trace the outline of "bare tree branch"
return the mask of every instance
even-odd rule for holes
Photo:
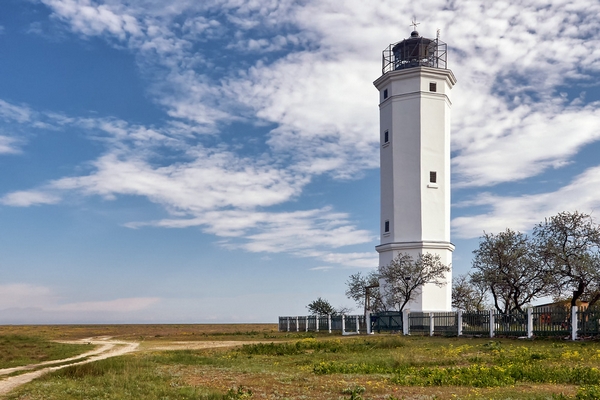
[[[399,253],[391,262],[389,265],[380,267],[379,277],[386,283],[383,289],[386,304],[390,307],[397,308],[400,312],[412,299],[413,301],[419,293],[424,284],[433,284],[441,287],[446,284],[445,278],[447,273],[451,271],[451,268],[441,262],[440,256],[429,253],[421,254],[415,261],[408,253]]]
[[[600,227],[593,220],[590,215],[576,212],[562,212],[552,217],[546,219],[535,227],[533,233],[538,254],[540,259],[548,268],[553,279],[552,284],[554,291],[554,296],[558,298],[566,294],[571,298],[571,305],[575,306],[580,299],[586,299],[594,303],[600,298]]]
[[[547,270],[542,263],[537,260],[528,236],[508,229],[495,235],[486,233],[480,239],[479,248],[474,251],[473,267],[475,271],[472,277],[475,281],[489,289],[494,305],[498,312],[507,313],[514,311],[523,311],[523,306],[531,302],[537,298],[542,297],[551,293],[550,282],[550,277]]]
[[[488,289],[484,282],[479,279],[477,275],[474,277],[469,274],[454,276],[452,290],[452,304],[453,308],[466,311],[482,311],[486,309],[487,305],[486,301]]]

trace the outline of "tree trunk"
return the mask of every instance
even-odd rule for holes
[[[597,292],[591,297],[589,302],[588,307],[591,307],[595,305],[598,300],[600,300],[600,292]]]
[[[585,289],[585,285],[581,280],[578,285],[578,289],[573,292],[573,297],[571,303],[571,305],[572,307],[577,305],[577,301],[581,296],[583,293]]]

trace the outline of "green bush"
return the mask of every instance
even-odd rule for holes
[[[364,363],[351,363],[332,361],[323,361],[313,366],[313,372],[318,375],[322,375],[338,373],[351,374],[380,374],[391,373],[394,371],[386,366]]]
[[[245,399],[250,398],[253,396],[253,392],[249,389],[245,389],[243,386],[239,386],[237,389],[233,388],[229,389],[228,391],[222,399],[225,400],[230,400]]]
[[[600,399],[600,386],[598,385],[589,385],[585,386],[581,386],[578,390],[576,395],[576,399],[581,400],[595,400]]]
[[[365,339],[327,340],[317,340],[313,338],[308,338],[289,343],[273,343],[244,345],[240,351],[244,354],[253,355],[287,356],[292,355],[305,354],[313,352],[330,353],[349,353],[366,352],[375,349],[391,349],[403,347],[406,343],[400,338],[393,337],[382,340]]]
[[[342,394],[349,395],[349,396],[348,400],[363,400],[362,395],[366,390],[366,388],[362,386],[353,386],[355,387],[350,387],[343,390],[342,389]]]
[[[154,354],[148,358],[151,361],[159,364],[176,365],[214,365],[219,364],[219,360],[212,357],[208,356],[203,352],[192,350],[171,350]]]
[[[421,386],[440,386],[444,385],[459,386],[488,387],[511,385],[518,382],[541,383],[586,384],[600,384],[600,371],[596,368],[560,366],[556,367],[538,365],[514,364],[507,367],[495,366],[473,365],[466,367],[432,368],[428,367],[415,368],[411,367],[396,371],[392,381],[400,385]]]

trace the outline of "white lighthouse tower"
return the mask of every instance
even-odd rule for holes
[[[415,29],[409,38],[391,45],[383,51],[382,75],[374,83],[380,94],[380,114],[381,244],[375,248],[379,254],[379,266],[387,265],[399,253],[409,253],[415,260],[420,254],[429,253],[440,255],[443,264],[451,265],[454,247],[450,240],[450,142],[451,90],[456,82],[454,75],[447,67],[447,45],[438,39],[423,38]],[[442,288],[432,284],[423,286],[415,299],[406,306],[412,311],[451,311],[451,273],[447,273],[446,284]]]

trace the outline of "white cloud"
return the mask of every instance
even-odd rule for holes
[[[483,232],[494,233],[510,228],[514,230],[527,231],[533,228],[535,224],[542,222],[545,218],[563,211],[578,211],[586,213],[593,213],[600,209],[600,197],[597,189],[600,184],[600,166],[589,169],[577,177],[568,185],[552,192],[514,197],[496,195],[488,193],[481,194],[471,201],[457,206],[483,206],[489,208],[488,212],[480,214],[455,218],[452,222],[452,228],[455,235],[461,238],[471,238],[481,236]]]
[[[86,35],[98,35],[107,32],[116,36],[121,39],[125,39],[128,35],[136,35],[141,34],[141,29],[138,24],[136,18],[128,15],[123,7],[118,7],[118,10],[111,9],[117,7],[105,4],[97,4],[92,0],[43,0],[43,3],[55,10],[53,15],[69,22],[74,30],[82,33]]]
[[[376,63],[368,64],[352,58],[336,59],[325,61],[322,54],[301,53],[292,55],[272,65],[252,68],[247,77],[229,81],[226,86],[237,95],[237,100],[254,109],[257,117],[279,125],[271,134],[268,143],[277,154],[290,154],[295,162],[294,168],[310,174],[331,173],[336,176],[347,178],[367,168],[375,168],[378,164],[378,133],[374,95],[369,81],[364,79]],[[354,93],[356,97],[344,96],[346,92]],[[346,72],[338,73],[343,67]]]
[[[14,284],[6,284],[0,285],[0,310],[12,309],[16,308],[25,309],[29,308],[40,309],[50,312],[71,312],[75,317],[77,313],[90,313],[103,312],[124,313],[137,311],[146,309],[160,301],[160,299],[155,297],[125,298],[110,300],[90,302],[77,302],[65,303],[63,298],[49,287],[32,284],[16,283]]]
[[[73,313],[84,312],[88,313],[101,312],[110,312],[125,313],[144,310],[160,301],[160,298],[152,297],[145,297],[143,298],[123,298],[105,301],[67,303],[49,307],[50,311],[72,312]]]
[[[11,137],[5,136],[0,135],[0,154],[10,154],[19,153],[20,149],[16,146],[17,140]]]
[[[20,123],[24,123],[30,121],[32,117],[32,112],[28,107],[24,106],[20,106],[12,104],[0,99],[0,118],[10,121],[15,121]]]
[[[77,190],[89,195],[99,195],[110,199],[117,195],[136,195],[143,196],[172,210],[190,213],[199,213],[211,210],[232,207],[243,209],[275,205],[289,200],[299,193],[306,180],[267,166],[256,165],[252,161],[238,158],[231,153],[211,151],[198,147],[193,154],[194,158],[191,162],[180,162],[165,166],[156,167],[139,157],[128,155],[123,157],[113,153],[106,154],[94,162],[95,172],[86,176],[61,178],[48,184],[52,189],[69,190]]]
[[[291,252],[301,255],[306,250],[320,248],[334,248],[371,242],[375,239],[370,231],[357,229],[348,222],[348,215],[341,213],[335,213],[328,208],[319,210],[299,211],[288,213],[271,214],[259,224],[259,232],[245,236],[247,243],[242,246],[247,250],[253,252]]]
[[[37,190],[32,190],[28,191],[18,191],[10,193],[0,198],[0,203],[8,206],[27,207],[34,205],[49,204],[57,204],[61,199],[60,197],[53,194]]]
[[[332,253],[324,254],[322,257],[325,261],[347,267],[372,268],[376,268],[379,264],[378,257],[377,253],[373,252],[367,252],[363,253]]]
[[[459,16],[458,20],[447,26],[448,41],[450,45],[450,65],[459,81],[454,91],[453,123],[454,172],[462,186],[483,186],[518,180],[536,175],[550,168],[560,167],[570,160],[583,146],[599,139],[600,134],[595,127],[599,113],[600,103],[585,104],[579,99],[568,101],[559,95],[564,86],[582,92],[587,84],[594,82],[593,75],[598,72],[599,53],[589,41],[599,34],[596,22],[589,12],[600,12],[600,5],[590,5],[583,2],[570,3],[567,7],[563,2],[543,6],[537,1],[506,3],[463,2],[457,4],[458,9],[443,18]]]
[[[3,309],[19,307],[25,308],[34,307],[40,307],[44,305],[55,303],[59,300],[58,296],[52,292],[50,288],[39,285],[17,283],[13,284],[4,284],[0,285],[0,310]]]
[[[320,266],[318,267],[311,268],[308,270],[315,271],[323,271],[325,272],[330,270],[334,268],[330,266]]]
[[[361,268],[373,269],[378,267],[379,262],[377,253],[373,252],[367,252],[361,253],[353,252],[345,253],[323,252],[313,251],[304,254],[304,256],[318,258],[328,263],[338,265],[334,268],[348,268],[350,269]],[[333,269],[333,266],[325,266],[321,267],[311,268],[311,270],[326,270]]]
[[[584,146],[600,139],[600,129],[597,124],[600,119],[600,103],[595,102],[583,107],[576,105],[565,106],[561,105],[544,105],[535,107],[524,105],[512,110],[504,109],[498,111],[497,120],[484,120],[485,114],[481,117],[474,117],[479,121],[463,131],[475,130],[471,135],[478,138],[465,144],[460,154],[452,162],[459,177],[458,186],[482,186],[522,179],[537,175],[549,168],[559,168],[567,163]]]
[[[322,250],[372,242],[375,238],[371,232],[359,229],[351,223],[347,214],[334,212],[329,208],[287,212],[264,212],[249,210],[223,210],[199,213],[195,218],[185,219],[167,219],[153,222],[129,223],[128,227],[152,226],[176,228],[195,226],[201,226],[205,232],[230,239],[220,243],[224,246],[231,248],[242,248],[248,251],[274,253],[287,252],[303,257],[318,257],[326,261],[355,266],[363,266],[366,260],[372,263],[373,255],[369,258],[366,254],[356,253],[335,256]]]

